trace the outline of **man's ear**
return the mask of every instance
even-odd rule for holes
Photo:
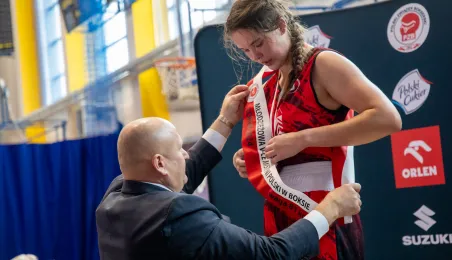
[[[152,163],[155,169],[163,175],[168,175],[168,170],[167,172],[165,158],[164,156],[159,154],[156,154],[153,156]]]

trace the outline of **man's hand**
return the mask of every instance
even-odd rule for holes
[[[346,216],[351,216],[359,213],[361,209],[362,202],[361,202],[359,193],[361,189],[361,185],[356,183],[346,184],[330,192],[325,198],[315,209],[324,215],[330,225],[337,219]]]
[[[235,125],[242,119],[244,107],[246,100],[246,98],[249,94],[248,86],[244,85],[237,85],[230,91],[226,95],[224,100],[220,111],[220,115],[224,116],[231,124]]]
[[[243,116],[243,112],[246,100],[249,93],[248,86],[244,85],[238,85],[228,92],[224,100],[221,108],[219,117],[214,121],[210,128],[214,130],[222,135],[227,139],[230,134],[233,127],[240,121]]]
[[[233,159],[233,164],[234,166],[237,170],[240,176],[240,177],[245,178],[249,177],[248,176],[245,164],[244,157],[244,153],[242,148],[241,148],[234,154]]]

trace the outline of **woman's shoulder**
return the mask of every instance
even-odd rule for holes
[[[335,56],[341,56],[342,58],[346,57],[343,54],[336,50],[331,48],[319,47],[315,47],[311,49],[310,53],[308,53],[308,57],[305,66],[306,64],[308,68],[312,68],[315,64],[316,68],[319,64],[322,64],[333,58],[333,60]]]
[[[331,55],[331,54],[335,55],[339,55],[345,57],[342,53],[337,50],[332,48],[320,47],[315,47],[313,55],[317,56],[315,57],[316,59],[318,55],[322,54],[322,56],[325,56],[325,53],[329,53],[326,55]]]

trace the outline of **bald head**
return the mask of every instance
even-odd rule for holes
[[[169,121],[159,118],[143,118],[131,122],[123,128],[119,136],[117,145],[118,153],[118,157],[122,173],[126,179],[135,179],[140,177],[145,171],[152,172],[152,159],[155,154],[160,154],[165,155],[171,147],[174,142],[178,142],[180,138],[176,131],[175,127]]]

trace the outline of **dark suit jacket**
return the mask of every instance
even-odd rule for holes
[[[122,176],[118,176],[111,184],[96,211],[96,218],[100,256],[102,260],[155,259],[284,259],[298,259],[318,255],[318,235],[314,226],[308,220],[300,220],[285,230],[271,237],[260,236],[225,221],[217,208],[202,198],[185,193],[193,193],[209,171],[221,160],[221,154],[205,140],[202,139],[189,150],[190,159],[186,161],[186,171],[189,180],[184,188],[184,193],[171,192],[155,185],[140,182],[123,180]]]

